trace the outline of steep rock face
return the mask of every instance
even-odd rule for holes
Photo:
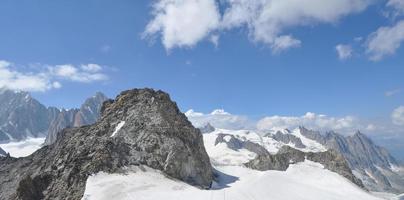
[[[64,129],[54,144],[42,148],[28,157],[16,159],[12,158],[0,158],[0,199],[54,199],[80,199],[83,194],[88,176],[101,171],[110,172],[119,172],[124,166],[137,165],[145,165],[162,171],[170,176],[203,188],[209,188],[212,181],[212,171],[209,159],[203,145],[202,135],[198,129],[194,128],[184,115],[179,110],[166,93],[147,89],[136,89],[123,92],[115,99],[105,102],[102,109],[102,118],[93,125]]]
[[[250,141],[248,140],[243,141],[237,138],[233,135],[227,134],[221,134],[223,133],[219,134],[215,141],[215,146],[220,143],[224,143],[228,146],[227,147],[233,150],[237,151],[244,148],[258,155],[268,155],[269,153],[265,148],[258,144]]]
[[[325,168],[331,171],[338,173],[357,185],[363,188],[363,184],[360,179],[356,178],[353,174],[346,161],[340,154],[333,150],[331,150],[324,152],[303,152],[288,146],[283,146],[277,154],[273,155],[269,154],[265,155],[259,155],[253,160],[245,164],[247,167],[258,170],[262,171],[271,170],[278,170],[283,171],[287,170],[290,164],[302,162],[306,159],[322,164]]]
[[[270,137],[280,142],[282,142],[286,144],[292,143],[298,148],[306,148],[306,146],[302,143],[301,139],[295,136],[290,134],[290,133],[285,134],[280,132],[281,131],[277,131],[276,134],[268,134],[265,136]]]
[[[100,116],[100,113],[102,105],[104,101],[108,100],[108,99],[103,93],[99,92],[98,91],[95,95],[87,99],[86,100],[81,106],[79,111],[75,118],[73,126],[78,127],[84,125],[88,125],[96,122]]]
[[[48,129],[48,134],[44,143],[48,145],[55,142],[57,138],[59,132],[63,129],[69,127],[78,127],[95,123],[100,116],[101,109],[102,103],[108,99],[103,93],[97,92],[94,96],[89,98],[81,105],[80,109],[63,110],[52,120]]]
[[[400,166],[400,164],[391,156],[387,150],[374,144],[367,136],[359,132],[356,133],[352,136],[346,137],[334,132],[328,132],[323,135],[319,132],[310,130],[300,126],[300,130],[303,136],[316,141],[331,149],[333,149],[340,153],[347,161],[350,168],[354,171],[356,176],[361,179],[367,188],[374,191],[384,191],[400,193],[404,192],[404,177],[403,175],[392,170],[393,166]]]
[[[203,133],[210,133],[216,130],[215,129],[210,123],[208,123],[204,126],[199,128],[202,134]]]
[[[55,108],[47,108],[34,99],[26,92],[17,92],[4,89],[0,89],[0,141],[5,142],[12,140],[20,140],[24,139],[28,137],[37,137],[46,135],[47,128],[51,120],[55,115]]]

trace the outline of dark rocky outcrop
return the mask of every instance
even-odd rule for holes
[[[278,131],[274,134],[268,134],[264,136],[269,137],[270,137],[276,140],[285,144],[293,143],[296,148],[306,148],[306,146],[302,143],[301,139],[291,134],[287,133],[286,134],[282,133],[279,131]]]
[[[332,131],[321,134],[320,132],[307,129],[303,127],[300,127],[300,132],[303,136],[316,141],[330,149],[333,149],[341,154],[347,160],[348,165],[363,182],[368,189],[374,191],[383,191],[399,193],[404,192],[404,175],[393,171],[391,166],[400,166],[400,164],[391,156],[387,150],[374,144],[372,140],[362,133],[358,131],[353,136],[344,136]]]
[[[95,123],[100,116],[101,108],[104,101],[109,99],[103,94],[98,91],[95,95],[89,98],[81,105],[80,109],[63,110],[56,116],[54,120],[52,120],[48,129],[48,134],[46,138],[45,143],[47,145],[54,143],[56,140],[59,132],[63,129],[69,127],[79,127],[85,125],[89,125]]]
[[[210,133],[216,130],[215,129],[210,123],[208,123],[204,126],[199,128],[199,129],[201,132],[202,133]]]
[[[268,155],[269,153],[265,148],[258,144],[247,140],[241,140],[233,135],[220,133],[217,137],[215,141],[215,145],[217,145],[220,143],[224,143],[228,146],[227,147],[233,150],[237,151],[241,149],[246,149],[257,154],[258,155]],[[228,139],[225,138],[227,137]]]
[[[288,146],[283,146],[277,154],[273,155],[269,154],[265,155],[259,155],[254,159],[244,165],[250,168],[262,171],[271,170],[277,170],[284,171],[288,169],[289,165],[305,161],[305,159],[322,164],[325,168],[329,170],[337,173],[350,180],[350,181],[363,188],[363,184],[360,179],[356,178],[353,174],[346,161],[340,154],[333,150],[329,150],[325,152],[303,152]]]
[[[42,199],[81,199],[84,192],[86,181],[89,175],[102,171],[107,172],[119,172],[122,167],[133,165],[145,165],[162,171],[169,176],[203,188],[209,188],[212,181],[212,171],[209,158],[204,148],[202,136],[199,130],[193,127],[184,114],[182,114],[166,93],[149,89],[136,89],[123,92],[113,101],[107,101],[102,108],[102,117],[95,124],[81,127],[64,129],[54,144],[45,146],[26,158],[0,158],[0,199]],[[122,125],[121,129],[117,129],[118,124]]]

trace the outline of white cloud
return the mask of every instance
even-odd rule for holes
[[[42,92],[53,89],[58,89],[62,87],[62,85],[59,80],[61,79],[70,81],[83,82],[89,82],[106,80],[108,78],[105,74],[101,73],[102,67],[96,64],[91,64],[83,65],[79,68],[72,65],[68,65],[48,66],[44,69],[37,72],[26,72],[18,71],[16,66],[12,63],[4,60],[0,60],[0,88],[4,88],[12,90],[19,90],[35,92]]]
[[[284,35],[276,37],[271,45],[271,47],[274,53],[279,53],[285,50],[292,48],[296,48],[301,46],[301,41],[292,37],[293,36],[287,35]]]
[[[339,118],[309,112],[302,116],[274,116],[266,117],[258,121],[257,125],[257,129],[262,130],[275,130],[289,128],[287,129],[292,129],[296,128],[300,126],[304,126],[313,130],[326,131],[333,130],[345,134],[351,134],[358,130],[365,130],[372,131],[376,129],[376,126],[373,124],[367,124],[362,122],[358,119],[352,116],[339,117]]]
[[[90,64],[81,65],[81,69],[87,72],[94,72],[92,73],[98,72],[102,70],[102,67],[100,65],[96,64],[94,64],[90,63]]]
[[[201,127],[207,124],[208,123],[212,124],[214,127],[218,128],[231,129],[235,130],[240,129],[249,129],[254,128],[254,126],[253,122],[248,119],[247,117],[238,115],[233,115],[221,109],[219,109],[215,110],[210,113],[206,114],[198,112],[194,112],[196,111],[192,110],[188,110],[185,114],[195,127]]]
[[[22,73],[17,71],[13,69],[13,64],[7,61],[0,60],[0,88],[5,88],[13,90],[39,91],[43,92],[44,91],[54,88],[53,84],[44,73]]]
[[[382,59],[386,56],[395,54],[397,50],[401,45],[404,40],[404,20],[401,20],[393,26],[389,27],[382,27],[368,37],[368,40],[366,46],[366,51],[369,56],[371,60],[377,61]]]
[[[392,8],[396,11],[395,15],[404,14],[404,1],[402,0],[389,0],[387,4],[387,6]]]
[[[50,71],[52,75],[65,79],[76,82],[82,82],[87,83],[96,81],[100,81],[107,80],[108,76],[102,73],[98,72],[102,70],[102,67],[96,64],[91,64],[83,65],[79,68],[69,64],[65,64],[67,65],[61,65],[53,66],[49,67],[49,71]]]
[[[385,94],[386,97],[390,97],[398,94],[402,91],[399,89],[393,89],[395,90],[386,91]]]
[[[220,36],[216,34],[212,34],[214,35],[211,35],[210,40],[214,45],[216,48],[218,47],[219,43]]]
[[[353,50],[351,46],[349,45],[339,44],[335,47],[337,52],[337,53],[340,60],[345,60],[352,57]]]
[[[198,42],[206,37],[214,30],[218,27],[220,20],[220,15],[215,0],[158,0],[153,6],[153,13],[152,11],[153,19],[148,24],[144,33],[145,38],[157,34],[161,34],[162,42],[166,49],[168,50],[175,47],[192,47]]]
[[[392,118],[393,123],[396,125],[404,126],[404,106],[399,106],[401,107],[396,108],[393,112],[391,116]]]
[[[213,34],[216,35],[223,31],[236,28],[247,28],[250,38],[255,42],[263,43],[272,48],[275,53],[290,48],[300,47],[301,41],[293,37],[288,31],[296,27],[305,26],[311,26],[320,23],[336,23],[343,17],[353,13],[357,13],[364,10],[376,0],[306,0],[303,4],[301,0],[198,0],[158,0],[153,6],[152,14],[153,18],[148,24],[144,33],[146,37],[155,36],[161,34],[162,42],[166,49],[170,49],[176,47],[192,47],[202,40]],[[219,12],[218,7],[219,2],[223,11],[223,15]]]
[[[330,0],[326,1],[322,0],[308,0],[303,3],[299,0],[262,0],[258,1],[242,0],[226,0],[229,6],[225,11],[223,18],[223,26],[227,28],[231,28],[244,26],[248,27],[251,37],[254,41],[266,43],[272,46],[276,43],[277,38],[287,30],[291,28],[302,26],[311,25],[318,23],[335,23],[341,18],[349,14],[362,11],[374,1],[370,0]]]

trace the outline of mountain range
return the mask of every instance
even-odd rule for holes
[[[0,143],[4,143],[12,141],[20,141],[32,137],[46,137],[46,144],[50,144],[54,142],[59,131],[67,127],[76,127],[93,123],[98,119],[102,103],[108,99],[105,95],[99,92],[85,101],[79,109],[72,109],[68,110],[64,109],[59,109],[55,107],[47,107],[42,104],[31,96],[28,92],[0,89]]]
[[[168,191],[189,199],[187,191],[200,195],[201,199],[222,199],[226,190],[235,199],[313,199],[377,199],[366,191],[400,194],[404,192],[404,168],[387,150],[377,145],[363,133],[358,132],[351,136],[344,136],[333,131],[322,133],[302,127],[292,130],[285,129],[262,132],[251,130],[232,130],[218,129],[209,124],[196,129],[165,92],[148,89],[135,89],[122,92],[113,100],[109,100],[102,93],[98,93],[86,100],[79,109],[61,110],[52,107],[47,108],[31,97],[28,93],[3,90],[0,94],[0,98],[5,100],[1,111],[9,117],[1,119],[4,142],[32,137],[43,137],[47,134],[46,145],[28,157],[16,158],[11,157],[4,151],[0,150],[0,199],[110,199],[125,193],[149,191],[145,196],[162,195],[158,198],[178,199],[178,196],[164,196]],[[305,195],[272,190],[278,187],[285,188],[293,187],[304,188]],[[189,188],[189,184],[202,189],[210,189],[212,194],[208,195],[202,190]],[[129,195],[117,199],[131,199]],[[269,188],[261,188],[263,185],[273,185]],[[120,174],[134,178],[128,180]],[[282,194],[284,198],[277,198],[276,194]],[[221,194],[217,197],[214,193],[215,190]],[[172,178],[180,181],[173,184]],[[125,180],[125,186],[118,183]],[[20,113],[28,113],[28,118]],[[145,184],[151,181],[153,186]]]

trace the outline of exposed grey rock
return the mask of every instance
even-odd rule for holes
[[[53,108],[48,109],[30,96],[28,92],[17,92],[5,89],[0,89],[0,142],[7,142],[11,140],[20,140],[24,139],[28,137],[34,137],[45,136],[50,122],[55,113],[54,114],[55,109]]]
[[[216,130],[215,129],[210,123],[208,123],[204,126],[199,128],[199,129],[201,132],[202,133],[210,133]]]
[[[329,150],[325,152],[303,152],[299,150],[292,148],[288,146],[283,146],[276,155],[271,155],[270,154],[264,155],[259,155],[254,159],[244,165],[250,168],[262,171],[271,170],[278,170],[283,171],[287,170],[290,164],[302,162],[306,159],[322,164],[325,168],[329,170],[337,173],[341,175],[357,185],[363,188],[363,184],[360,179],[356,178],[353,174],[346,161],[340,154],[333,150]]]
[[[76,127],[94,123],[99,117],[100,109],[103,101],[107,99],[102,93],[98,93],[91,98],[87,99],[80,109],[64,110],[61,111],[54,107],[46,107],[35,99],[27,92],[20,92],[4,89],[0,89],[0,142],[4,143],[13,140],[17,141],[26,139],[28,137],[43,137],[49,135],[46,141],[47,144],[53,143],[57,133],[64,128],[69,127]]]
[[[227,147],[233,150],[237,151],[241,149],[246,149],[257,154],[258,155],[268,155],[269,153],[265,148],[260,145],[250,141],[246,140],[245,141],[235,137],[234,135],[219,133],[215,141],[215,145],[217,145],[220,143],[224,143],[228,146]],[[227,136],[228,140],[225,139]]]
[[[276,134],[268,134],[264,136],[270,137],[280,142],[287,144],[292,143],[294,144],[296,148],[306,148],[306,146],[302,143],[301,139],[291,134],[287,133],[286,134],[282,133],[279,131],[277,131]]]
[[[64,129],[58,137],[54,144],[45,146],[26,158],[0,158],[0,199],[81,199],[84,192],[86,181],[89,175],[102,171],[107,172],[119,172],[122,167],[134,165],[145,165],[162,171],[169,176],[203,188],[209,188],[213,178],[211,165],[203,144],[202,134],[187,119],[179,110],[166,93],[149,89],[136,89],[123,92],[113,101],[106,101],[102,108],[102,117],[93,125]],[[116,129],[118,124],[124,124],[120,130]]]
[[[324,135],[317,131],[309,130],[303,127],[300,127],[300,131],[303,136],[318,142],[330,149],[333,149],[340,153],[347,161],[350,168],[357,174],[358,178],[361,178],[366,187],[370,190],[375,191],[381,191],[399,193],[404,192],[404,175],[392,171],[391,166],[400,166],[400,164],[391,156],[387,150],[375,144],[365,135],[359,132],[356,133],[352,136],[348,136],[346,137],[332,131],[325,133]]]
[[[97,92],[94,96],[89,98],[81,105],[80,109],[63,110],[52,120],[48,129],[48,134],[46,138],[45,142],[46,146],[55,142],[58,134],[62,129],[69,127],[78,127],[95,123],[100,116],[101,109],[103,102],[108,99],[103,93]]]

